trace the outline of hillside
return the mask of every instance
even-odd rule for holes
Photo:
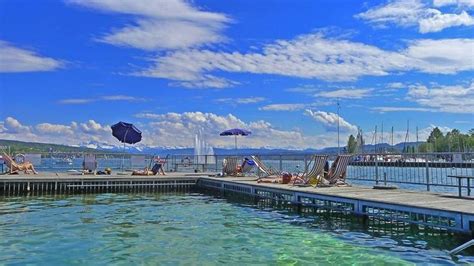
[[[95,153],[100,152],[104,152],[99,150],[81,147],[75,147],[64,145],[52,144],[42,143],[28,142],[9,140],[0,140],[0,144],[1,150],[7,149],[9,146],[11,154],[22,153],[39,153],[60,152],[77,153],[86,152]]]

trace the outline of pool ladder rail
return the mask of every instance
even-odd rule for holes
[[[454,255],[472,246],[474,246],[474,239],[471,240],[457,247],[450,251],[449,252],[450,255]]]

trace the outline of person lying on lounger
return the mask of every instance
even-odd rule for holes
[[[38,174],[38,173],[35,169],[32,163],[27,161],[22,163],[18,163],[13,160],[9,155],[4,152],[2,152],[2,157],[5,163],[9,169],[9,174],[17,174],[21,171],[22,171],[26,174],[28,174],[32,172],[34,174]]]
[[[136,170],[132,172],[132,175],[142,175],[146,176],[155,175],[166,175],[163,168],[164,161],[159,158],[161,157],[157,157],[155,160],[155,162],[154,166],[150,169],[147,167],[143,170]]]

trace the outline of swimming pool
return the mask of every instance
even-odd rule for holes
[[[100,265],[107,264],[163,264],[167,265],[260,264],[335,264],[339,265],[364,264],[391,264],[400,265],[418,263],[439,263],[474,262],[474,257],[464,256],[451,257],[442,248],[460,240],[447,232],[389,229],[385,226],[371,224],[361,227],[356,221],[341,214],[321,213],[296,213],[288,206],[273,206],[271,202],[229,197],[222,198],[217,195],[204,194],[200,192],[184,193],[99,194],[0,198],[0,262],[7,264],[46,264],[51,265],[74,264]]]

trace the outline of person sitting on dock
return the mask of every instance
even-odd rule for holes
[[[154,159],[155,163],[153,167],[150,169],[149,167],[145,167],[145,169],[143,170],[136,170],[132,172],[132,175],[148,176],[155,175],[166,175],[165,170],[164,172],[163,166],[166,161],[161,159],[160,158],[159,156]]]
[[[9,155],[4,152],[2,152],[2,157],[5,163],[9,169],[9,174],[18,174],[19,171],[24,171],[25,174],[29,174],[31,172],[35,174],[39,174],[38,173],[35,169],[32,163],[27,161],[22,163],[16,163]]]

